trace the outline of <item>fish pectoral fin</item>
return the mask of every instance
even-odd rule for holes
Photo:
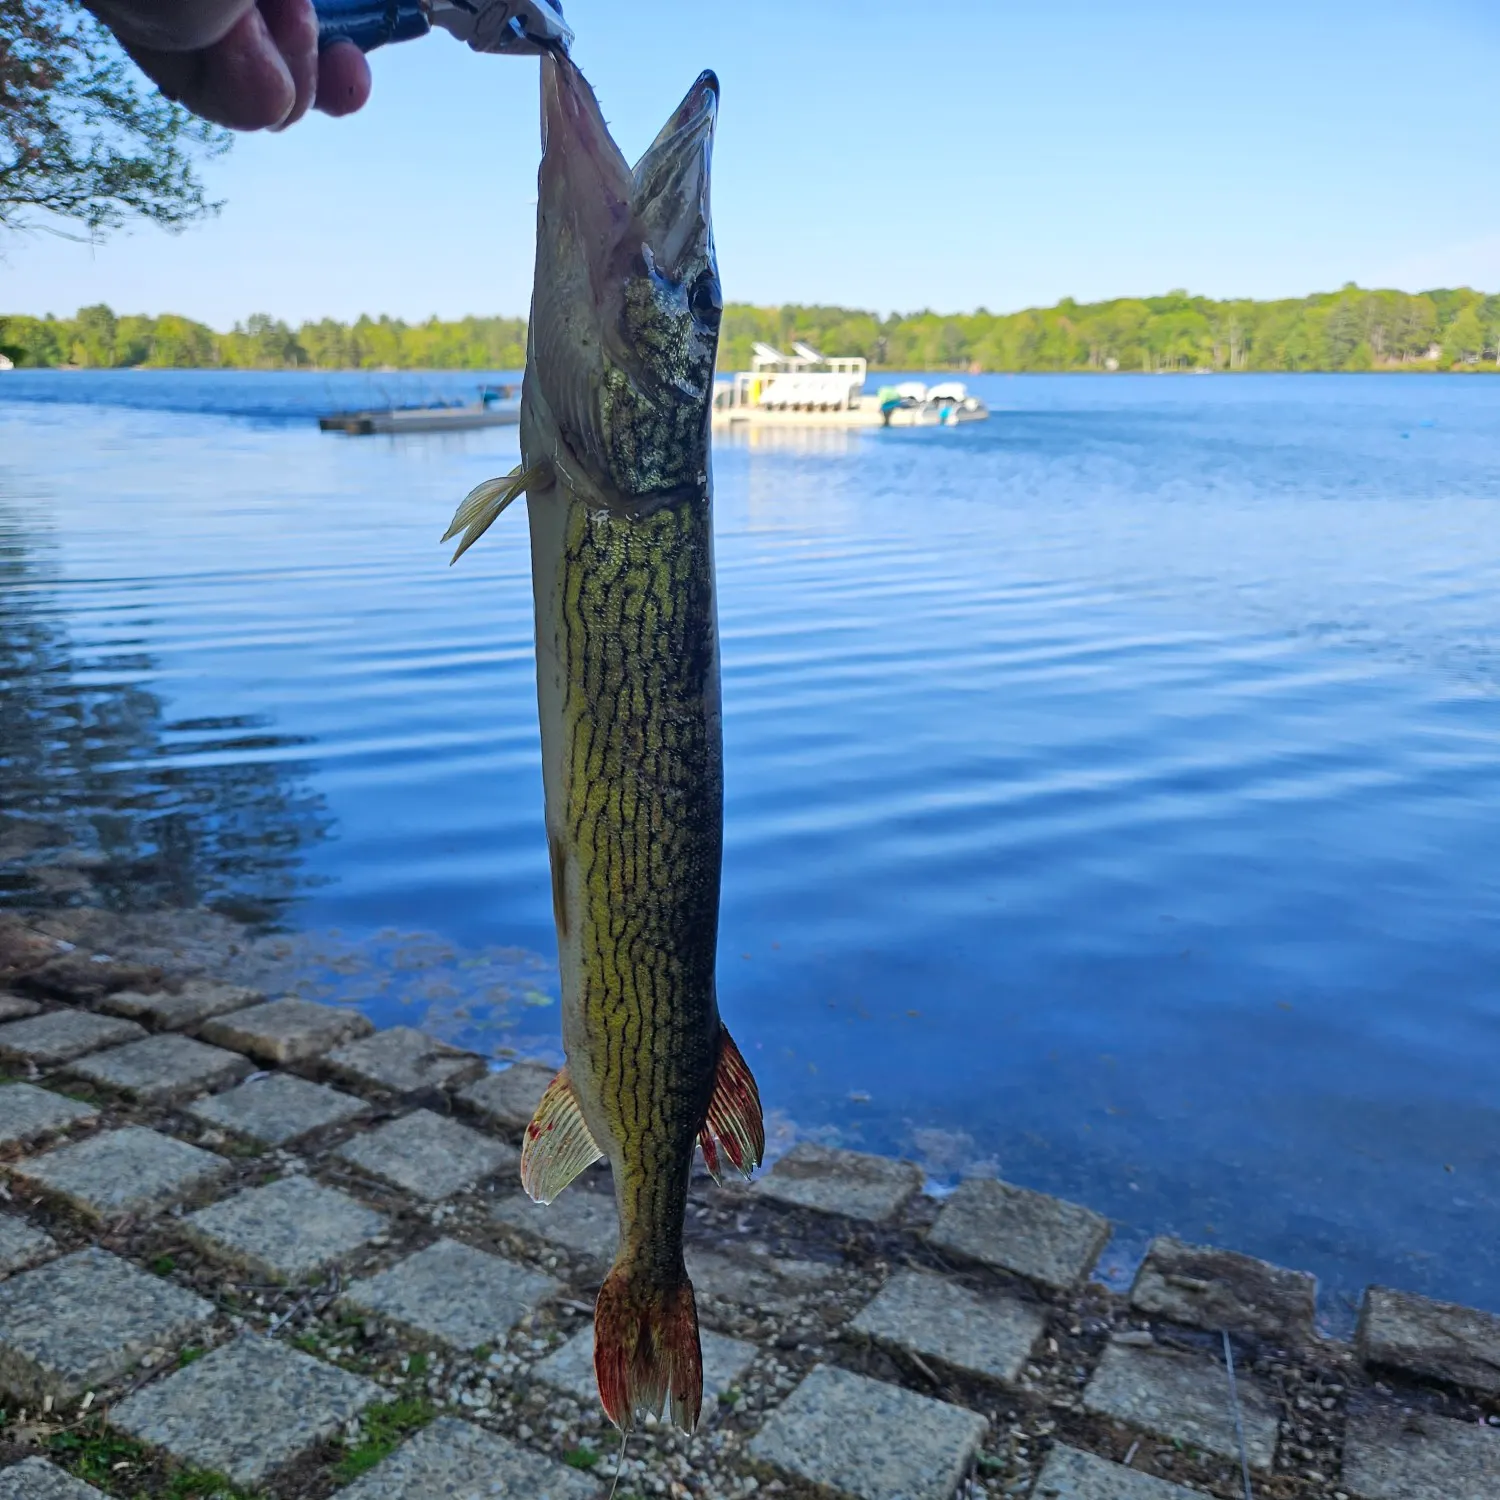
[[[540,482],[550,467],[544,462],[525,470],[519,464],[509,473],[476,486],[462,502],[442,540],[447,541],[462,532],[463,537],[449,564],[455,561],[483,535],[508,506],[531,486]]]
[[[727,1029],[721,1027],[721,1046],[709,1108],[699,1139],[705,1165],[715,1181],[722,1184],[731,1172],[748,1179],[763,1160],[765,1145],[764,1121],[758,1088],[749,1068]]]
[[[522,1186],[532,1200],[549,1205],[574,1178],[604,1155],[586,1125],[566,1066],[549,1084],[526,1131],[520,1166]]]

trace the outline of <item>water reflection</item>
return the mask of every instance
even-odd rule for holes
[[[323,797],[311,785],[309,764],[284,752],[308,746],[309,740],[280,733],[267,718],[247,714],[174,721],[150,685],[158,663],[129,641],[101,656],[79,649],[65,621],[65,585],[44,532],[20,504],[0,491],[0,903],[59,904],[88,899],[121,909],[209,906],[258,922],[272,919],[309,884],[303,855],[332,826]]]

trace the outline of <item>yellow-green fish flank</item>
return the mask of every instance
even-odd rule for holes
[[[543,59],[544,152],[539,181],[537,258],[521,419],[522,462],[512,474],[477,487],[460,508],[450,531],[466,550],[522,491],[530,527],[547,840],[560,959],[565,1068],[552,1083],[526,1132],[522,1184],[543,1203],[602,1155],[612,1167],[621,1247],[595,1309],[595,1367],[605,1412],[626,1429],[640,1412],[665,1410],[690,1429],[701,1407],[702,1368],[694,1295],[683,1261],[683,1227],[695,1148],[714,1175],[754,1170],[765,1144],[755,1083],[718,1016],[715,975],[722,840],[722,738],[712,536],[709,417],[722,300],[709,221],[709,165],[719,86],[704,73],[634,170],[620,157],[587,84],[567,58]]]

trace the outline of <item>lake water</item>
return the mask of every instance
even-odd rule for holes
[[[1372,1279],[1500,1308],[1500,380],[1437,377],[995,378],[974,380],[996,417],[974,427],[721,442],[715,450],[728,778],[720,1001],[782,1129],[919,1158],[938,1184],[980,1169],[1088,1202],[1124,1225],[1116,1267],[1157,1230],[1247,1250],[1320,1273],[1334,1317]],[[464,491],[515,462],[515,429],[392,440],[320,435],[311,414],[364,398],[471,394],[477,377],[16,373],[0,377],[0,802],[69,826],[106,859],[93,878],[112,900],[211,902],[300,934],[322,993],[357,997],[380,1021],[423,1020],[482,1048],[555,1049],[557,1008],[536,727],[524,516],[512,513],[452,572],[437,540]],[[13,867],[8,899],[36,895]]]

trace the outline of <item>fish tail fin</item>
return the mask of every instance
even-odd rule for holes
[[[699,1141],[706,1167],[716,1182],[722,1183],[731,1172],[748,1180],[764,1157],[765,1135],[762,1107],[755,1079],[728,1030],[721,1026],[721,1042],[712,1095]]]
[[[662,1284],[628,1262],[615,1264],[602,1286],[596,1303],[594,1349],[595,1370],[601,1402],[609,1419],[624,1432],[632,1429],[637,1414],[670,1412],[673,1422],[689,1433],[697,1427],[702,1405],[702,1358],[694,1291],[685,1273],[678,1282]]]

